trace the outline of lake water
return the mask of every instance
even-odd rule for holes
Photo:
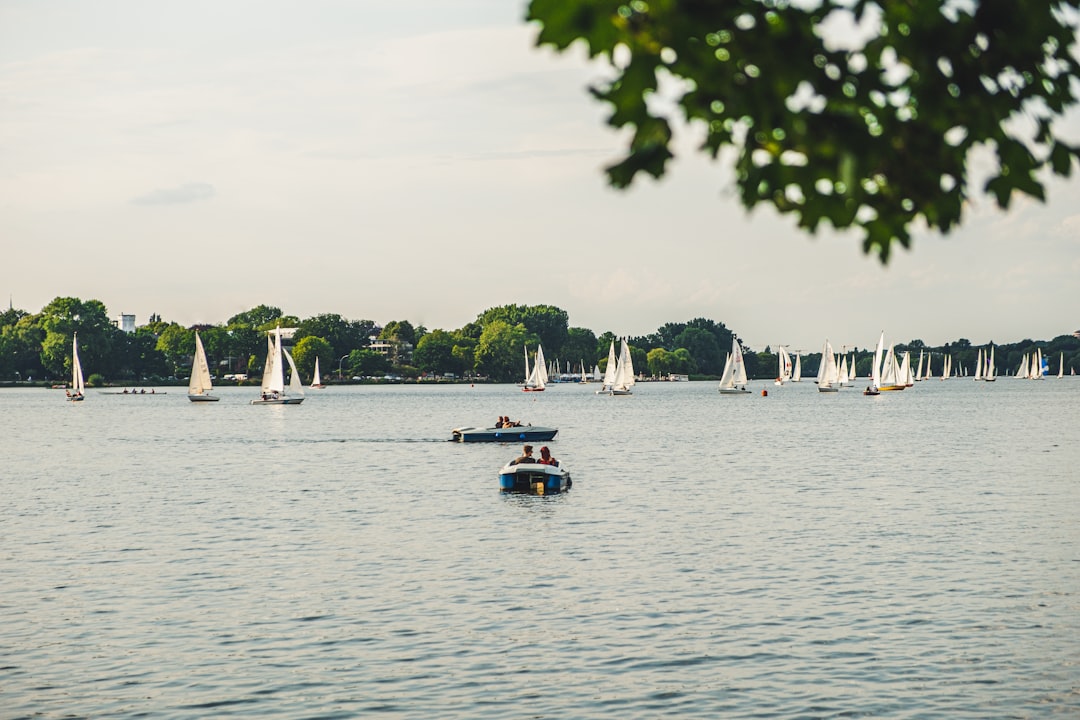
[[[353,718],[1076,718],[1080,709],[1080,379],[930,380],[900,393],[861,397],[862,385],[821,396],[812,383],[784,386],[755,382],[752,396],[720,396],[714,383],[639,383],[632,398],[596,396],[596,385],[557,385],[538,395],[508,385],[348,387],[309,390],[303,406],[249,406],[255,388],[222,388],[219,404],[191,404],[179,387],[164,395],[129,397],[91,391],[83,404],[66,403],[60,390],[0,390],[0,609],[0,718]],[[550,448],[574,476],[570,494],[544,497],[501,495],[496,471],[520,446],[447,443],[453,426],[490,424],[500,415],[561,428]]]

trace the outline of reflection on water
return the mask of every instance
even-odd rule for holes
[[[217,405],[190,404],[181,392],[145,399],[92,393],[81,405],[45,390],[1,390],[4,624],[0,693],[4,717],[353,717],[363,714],[398,717],[1063,717],[1080,714],[1075,639],[1080,633],[1076,466],[1080,457],[1080,382],[1001,380],[992,385],[961,380],[923,382],[904,392],[865,399],[855,390],[820,396],[811,383],[722,398],[712,383],[641,384],[630,398],[597,397],[588,386],[554,386],[541,395],[503,386],[328,388],[295,407],[249,406],[251,389],[223,388]],[[566,496],[500,495],[496,472],[519,446],[447,443],[451,427],[488,424],[501,414],[561,429],[551,448],[575,479]]]

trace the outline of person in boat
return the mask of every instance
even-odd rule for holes
[[[511,462],[510,465],[524,464],[532,464],[537,462],[532,453],[534,448],[530,445],[524,445],[522,455]]]
[[[549,448],[546,445],[540,448],[540,459],[538,460],[539,464],[548,465],[559,467],[559,462],[551,456]]]
[[[504,419],[506,419],[502,416],[499,416],[494,426],[497,429],[502,429],[504,426]]]

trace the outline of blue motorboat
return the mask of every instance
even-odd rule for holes
[[[494,442],[513,443],[537,441],[545,441],[553,439],[558,432],[557,428],[527,425],[504,428],[482,428],[468,427],[456,428],[452,430],[452,439],[461,442]]]
[[[559,466],[536,463],[509,463],[500,470],[499,480],[501,491],[507,493],[518,493],[540,495],[552,495],[566,492],[573,486],[569,471]]]

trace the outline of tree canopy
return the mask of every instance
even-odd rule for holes
[[[640,171],[661,178],[671,157],[675,114],[706,129],[701,150],[716,158],[724,148],[733,148],[738,194],[747,210],[762,202],[797,217],[799,227],[814,233],[824,219],[837,228],[859,228],[865,249],[887,263],[894,241],[910,248],[912,226],[921,222],[944,233],[957,226],[971,192],[970,151],[983,147],[995,157],[996,166],[982,187],[1006,210],[1015,192],[1044,200],[1046,171],[1068,177],[1080,155],[1080,147],[1063,141],[1053,123],[1076,104],[1078,0],[1024,3],[1001,0],[802,0],[739,0],[731,2],[693,2],[673,0],[531,0],[527,18],[541,25],[537,43],[561,51],[582,40],[590,56],[608,61],[614,70],[612,79],[590,91],[611,108],[610,126],[634,129],[624,158],[606,169],[610,184],[626,189]]]

